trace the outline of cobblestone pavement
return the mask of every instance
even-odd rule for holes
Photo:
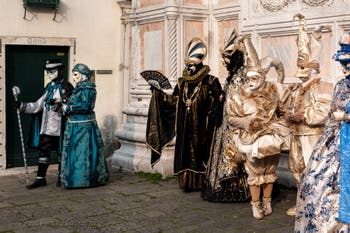
[[[72,233],[81,232],[154,232],[161,233],[172,232],[176,233],[189,232],[197,233],[204,232],[226,232],[287,233],[293,231],[294,218],[286,215],[285,211],[295,203],[296,191],[292,189],[281,188],[281,197],[272,202],[274,213],[262,220],[256,220],[252,217],[250,203],[212,203],[201,200],[199,192],[185,193],[178,189],[176,178],[161,180],[152,180],[143,175],[127,172],[112,170],[109,184],[97,188],[66,190],[55,186],[56,177],[55,172],[52,168],[47,176],[48,186],[29,191],[25,187],[25,178],[23,174],[17,175],[1,176],[0,195],[0,232],[47,232],[51,233],[58,232],[68,232]],[[35,173],[30,174],[33,181]]]

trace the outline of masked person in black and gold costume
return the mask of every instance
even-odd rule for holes
[[[221,126],[216,129],[214,141],[212,145],[210,157],[208,162],[207,171],[201,196],[204,200],[216,202],[230,202],[247,201],[250,197],[250,193],[247,181],[247,176],[242,161],[235,160],[227,153],[226,149],[227,145],[234,143],[232,139],[233,126],[229,124],[227,112],[227,100],[223,104],[223,109],[219,109],[223,114]],[[237,34],[234,29],[231,35],[225,44],[222,54],[222,61],[229,74],[227,78],[223,89],[225,93],[225,99],[230,97],[235,90],[236,85],[235,84],[244,78],[244,54],[240,51],[236,42]]]
[[[222,90],[219,80],[215,77],[209,74],[210,70],[209,66],[203,65],[203,61],[207,53],[207,47],[201,39],[197,38],[193,38],[189,43],[187,49],[187,54],[185,60],[186,66],[183,72],[183,77],[179,78],[172,95],[169,95],[153,87],[148,119],[146,137],[147,143],[153,151],[155,151],[160,155],[161,148],[174,137],[176,129],[176,139],[174,165],[174,173],[178,175],[180,188],[187,192],[201,190],[203,181],[205,174],[214,129],[221,120],[217,110],[220,102],[224,96]],[[153,166],[157,159],[152,158]]]

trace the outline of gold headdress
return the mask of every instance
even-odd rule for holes
[[[235,71],[240,68],[243,64],[243,53],[239,50],[241,49],[236,41],[237,37],[236,31],[233,29],[232,33],[228,39],[225,43],[224,48],[221,52],[223,61],[229,71]]]
[[[230,65],[232,61],[231,60],[233,54],[239,49],[237,45],[237,43],[235,43],[237,36],[237,34],[234,28],[230,36],[226,42],[225,43],[223,51],[222,49],[221,51],[223,59],[225,63],[225,64]]]
[[[246,65],[245,72],[248,77],[251,76],[258,75],[264,78],[265,78],[265,73],[261,66],[261,64],[256,51],[252,43],[250,38],[246,35],[245,35],[238,39],[238,40],[243,42],[244,46],[245,55],[245,59]]]
[[[319,62],[321,46],[320,39],[321,39],[322,29],[326,28],[329,29],[331,28],[328,26],[321,26],[314,30],[314,31],[309,38],[306,27],[306,23],[305,16],[299,13],[294,16],[294,18],[299,18],[299,34],[297,40],[298,51],[297,64],[298,68],[297,72],[296,77],[302,77],[307,78],[311,76],[312,70],[316,71],[316,73],[320,73],[320,66]]]

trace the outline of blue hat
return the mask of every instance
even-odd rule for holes
[[[350,32],[346,33],[347,34],[342,35],[339,42],[340,48],[337,52],[333,57],[335,61],[338,61],[343,64],[345,63],[345,64],[350,62]]]
[[[84,75],[89,79],[91,78],[92,72],[87,65],[79,63],[77,64],[76,64],[72,70],[72,72],[77,71],[75,72],[79,72],[79,73]]]

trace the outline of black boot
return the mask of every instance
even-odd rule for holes
[[[44,178],[37,179],[39,178],[37,178],[31,185],[27,185],[26,188],[28,189],[32,189],[40,187],[48,185],[47,184],[46,179]]]
[[[56,183],[56,187],[61,187],[61,182],[60,177],[59,175]]]
[[[47,185],[46,178],[45,180],[47,170],[49,165],[48,163],[44,163],[39,160],[38,167],[37,177],[35,181],[30,185],[27,185],[26,188],[28,189],[32,189],[40,187],[45,186]]]

